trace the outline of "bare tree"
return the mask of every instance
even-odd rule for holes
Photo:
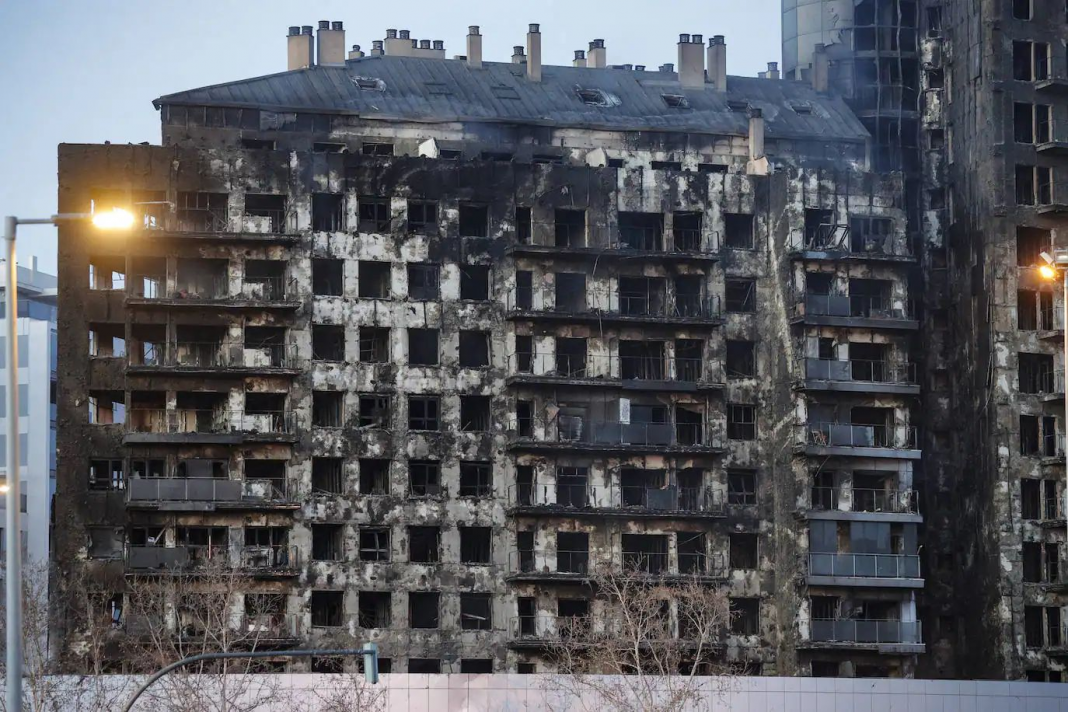
[[[545,628],[537,634],[546,638],[548,658],[556,672],[543,678],[553,704],[569,707],[575,702],[584,709],[626,712],[678,712],[699,701],[703,695],[721,692],[731,673],[731,666],[723,661],[721,647],[730,619],[727,593],[695,576],[656,578],[639,571],[602,568],[591,575],[592,599],[589,615],[543,619],[533,622]]]

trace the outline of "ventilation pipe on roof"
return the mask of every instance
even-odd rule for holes
[[[709,45],[707,50],[708,66],[707,78],[717,91],[726,91],[727,87],[726,60],[726,44],[724,35],[716,35],[709,40]]]
[[[678,75],[680,83],[686,87],[702,87],[705,79],[704,64],[703,39],[701,35],[695,35],[681,34],[678,44],[678,60],[679,68]]]
[[[469,26],[469,32],[467,36],[467,63],[470,68],[482,68],[482,37],[480,34],[478,26]]]
[[[526,38],[527,54],[528,58],[527,63],[527,78],[531,81],[540,82],[542,77],[541,36],[539,24],[532,23],[529,26]]]
[[[595,39],[589,44],[588,62],[587,66],[595,68],[606,68],[607,62],[605,43],[604,39]]]
[[[586,67],[587,65],[586,52],[583,50],[575,50],[574,54],[573,65],[575,67]]]
[[[829,92],[829,58],[824,44],[820,43],[815,45],[814,50],[814,56],[812,68],[812,81],[814,89],[819,92]]]
[[[317,35],[317,63],[321,66],[343,66],[345,59],[345,35],[342,22],[319,21]]]
[[[313,47],[312,26],[297,27],[291,25],[288,30],[287,41],[287,70],[292,71],[313,66]]]
[[[362,58],[366,55],[361,50],[360,45],[353,45],[351,50],[348,54],[348,58],[349,60]]]
[[[776,80],[782,78],[778,67],[778,62],[768,62],[767,78]]]
[[[521,64],[525,62],[526,58],[524,54],[524,50],[523,46],[514,46],[513,50],[513,54],[511,60],[513,64]]]

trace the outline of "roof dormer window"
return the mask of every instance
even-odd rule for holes
[[[665,103],[668,107],[682,109],[689,108],[689,103],[685,96],[674,94],[662,94],[662,97]]]
[[[602,91],[598,89],[576,89],[576,93],[582,102],[587,105],[596,106],[609,106],[609,101],[607,95]]]

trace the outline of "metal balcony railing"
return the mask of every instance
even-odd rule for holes
[[[294,570],[300,567],[300,548],[286,545],[252,545],[243,547],[240,552],[240,569],[257,572],[273,572]]]
[[[176,231],[181,232],[197,232],[220,233],[229,232],[229,220],[226,207],[216,209],[179,207],[176,212]]]
[[[833,487],[813,487],[811,491],[811,505],[813,509],[824,510],[836,510],[877,513],[882,512],[906,514],[919,514],[917,492],[910,490],[860,489],[854,488],[843,491]],[[842,504],[848,505],[843,509]]]
[[[544,441],[553,442],[611,446],[699,447],[706,446],[707,440],[704,423],[624,423],[616,421],[597,421],[578,416],[558,416],[555,427],[549,426]]]
[[[644,252],[652,254],[713,253],[719,249],[719,233],[711,233],[706,241],[703,230],[688,228],[676,228],[669,230],[661,227],[613,226],[598,226],[579,223],[553,222],[537,222],[532,224],[534,234],[548,246],[564,248],[582,248]]]
[[[808,560],[808,572],[810,576],[828,576],[848,578],[912,579],[920,578],[920,561],[918,555],[858,553],[829,553],[810,553]]]
[[[831,447],[880,448],[893,449],[914,449],[918,447],[918,432],[915,426],[866,425],[843,423],[810,423],[805,426],[806,432],[806,442],[811,445]]]
[[[911,303],[903,300],[895,300],[885,296],[826,294],[803,293],[796,307],[798,312],[815,316],[826,316],[888,320],[911,320],[915,318]]]
[[[233,299],[239,300],[288,303],[297,301],[296,280],[281,276],[257,277],[246,277],[235,292],[231,292],[230,279],[228,274],[184,276],[179,273],[173,291],[167,293],[161,286],[166,282],[163,275],[147,275],[131,279],[128,289],[129,295],[146,299],[158,299],[166,297],[179,300],[211,300],[215,301]]]
[[[131,408],[127,411],[126,428],[130,432],[168,434],[173,433],[203,433],[210,434],[233,433],[262,434],[292,434],[295,430],[295,414],[290,411],[266,411],[255,413],[209,409],[182,409],[170,410],[158,408]]]
[[[842,253],[850,254],[907,257],[913,256],[908,242],[893,235],[860,233],[845,225],[824,224],[804,237],[804,249],[814,251]]]
[[[832,642],[866,644],[922,644],[921,625],[920,621],[826,619],[812,619],[810,623],[810,642]]]
[[[858,359],[843,360],[831,359],[805,358],[805,370],[807,379],[849,382],[877,383],[903,385],[914,385],[918,383],[916,376],[916,364]]]
[[[179,341],[168,344],[145,344],[145,348],[138,352],[131,352],[130,364],[144,366],[190,368],[255,368],[291,368],[297,366],[296,349],[293,345],[285,344],[246,343],[226,341],[194,342]]]
[[[589,575],[590,553],[587,549],[580,551],[558,550],[550,554],[529,550],[509,551],[509,573],[516,574],[532,574],[537,573],[574,575],[581,576]]]
[[[519,289],[510,296],[507,307],[509,312],[527,312],[557,314],[665,319],[719,319],[722,313],[721,301],[718,296],[683,295],[666,296],[649,293],[627,292],[614,294],[615,309],[594,308],[584,299],[534,307],[533,288]]]
[[[644,381],[670,381],[688,383],[696,383],[706,380],[703,359],[665,356],[628,356],[554,353],[535,353],[519,352],[509,356],[510,372],[517,375],[524,375],[581,379],[625,380]]]
[[[247,213],[242,216],[242,223],[243,231],[251,233],[276,234],[296,233],[296,211],[280,209],[256,209],[253,214]]]
[[[296,294],[296,285],[295,280],[280,276],[268,276],[252,277],[246,276],[240,290],[240,298],[257,301],[280,302],[294,301]]]
[[[676,559],[677,565],[673,566],[667,552],[625,551],[611,563],[611,569],[619,573],[641,576],[721,576],[726,570],[725,559],[719,555],[710,556],[702,553],[679,552]],[[591,556],[588,550],[579,551],[561,550],[546,552],[526,550],[509,552],[509,574],[536,574],[587,577],[591,571]]]
[[[175,299],[198,299],[213,300],[224,299],[230,297],[229,280],[228,274],[184,276],[179,273],[177,277],[174,291],[170,296]],[[136,295],[148,298],[159,298],[162,294],[162,290],[153,297],[146,295]]]
[[[512,485],[509,490],[511,503],[516,506],[582,509],[588,508],[607,509],[645,509],[659,511],[706,513],[716,513],[724,511],[723,494],[708,487],[679,487],[674,485],[662,487],[623,486],[618,485],[604,486],[581,484],[556,483],[541,485]]]

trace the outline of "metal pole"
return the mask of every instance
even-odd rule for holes
[[[6,559],[6,708],[8,712],[21,712],[22,706],[22,574],[20,522],[21,498],[20,494],[18,409],[17,290],[16,239],[17,218],[9,216],[4,219],[4,235],[7,265],[7,279],[5,290],[7,337],[7,391],[5,395],[5,406],[7,410],[6,477],[7,483],[5,529]]]

